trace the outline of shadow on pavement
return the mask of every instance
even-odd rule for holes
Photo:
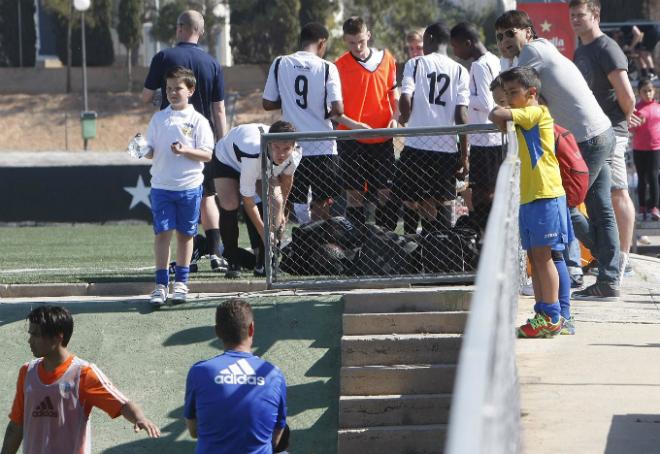
[[[660,448],[660,415],[656,414],[625,414],[621,415],[614,415],[612,421],[608,435],[605,454],[646,454],[659,452]]]
[[[136,441],[115,446],[101,451],[106,454],[145,453],[173,454],[194,452],[196,442],[188,440],[177,440],[188,432],[183,417],[183,407],[180,407],[166,415],[175,420],[171,423],[161,428],[161,437],[157,439],[150,439],[143,435],[144,438]]]

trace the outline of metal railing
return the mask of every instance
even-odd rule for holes
[[[473,142],[481,137],[502,137],[494,125],[464,125],[451,127],[381,129],[303,133],[262,134],[262,183],[262,191],[264,226],[269,235],[265,235],[265,268],[268,288],[310,288],[314,287],[353,288],[368,285],[402,285],[414,283],[460,283],[473,282],[479,253],[479,229],[466,214],[468,210],[466,199],[457,193],[463,186],[453,177],[459,155],[456,151],[456,137],[466,135]],[[320,180],[321,206],[327,213],[309,223],[289,221],[282,237],[273,215],[272,161],[267,159],[270,142],[293,139],[305,149],[324,146],[336,140],[339,151],[336,161],[304,157],[295,174],[291,199],[301,200],[300,189],[296,189],[297,180],[308,181],[311,176]],[[494,192],[495,176],[481,175],[482,165],[471,168],[468,186],[477,181],[485,187],[490,177]],[[380,146],[365,149],[356,141],[375,138],[392,138]],[[314,205],[312,181],[309,192],[306,185],[302,198]],[[399,221],[405,212],[417,216],[410,225]],[[331,197],[326,186],[336,181],[339,189]],[[500,150],[491,161],[497,166],[502,158]],[[427,200],[436,196],[444,202],[428,204]],[[404,148],[404,142],[418,145]],[[375,152],[369,160],[363,154]],[[489,172],[497,175],[497,167]],[[428,151],[424,150],[445,150],[450,152]]]
[[[513,454],[520,451],[520,411],[519,388],[515,357],[515,346],[514,325],[518,298],[519,280],[519,230],[518,225],[519,195],[519,166],[516,136],[513,127],[509,122],[507,136],[507,156],[499,171],[494,202],[479,263],[474,292],[461,349],[451,406],[448,434],[445,452],[449,454]]]

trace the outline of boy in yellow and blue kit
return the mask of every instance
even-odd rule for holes
[[[520,203],[519,220],[522,247],[527,250],[532,266],[532,277],[536,303],[534,307],[535,316],[518,328],[518,337],[551,337],[561,332],[563,320],[571,318],[568,303],[560,306],[559,299],[560,280],[570,279],[561,253],[573,237],[573,233],[558,163],[554,150],[553,120],[546,106],[539,105],[538,98],[541,86],[537,71],[529,67],[516,67],[500,75],[510,108],[496,107],[488,117],[504,131],[507,121],[513,121],[516,127],[521,168],[520,177]]]

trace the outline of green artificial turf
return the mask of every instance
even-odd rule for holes
[[[151,226],[144,224],[116,224],[112,225],[77,224],[71,225],[36,226],[26,227],[0,227],[0,284],[13,284],[66,282],[73,283],[126,281],[151,281],[153,277],[153,232]],[[216,279],[221,275],[210,271],[208,259],[200,262],[200,272],[191,274],[191,280],[205,280]],[[244,224],[240,224],[239,246],[249,248],[249,238]],[[175,250],[175,240],[171,251]]]

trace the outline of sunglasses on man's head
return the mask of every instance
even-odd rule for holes
[[[513,38],[515,36],[516,32],[519,29],[514,28],[506,30],[502,33],[496,33],[496,39],[498,42],[502,41],[505,37],[509,38]]]

